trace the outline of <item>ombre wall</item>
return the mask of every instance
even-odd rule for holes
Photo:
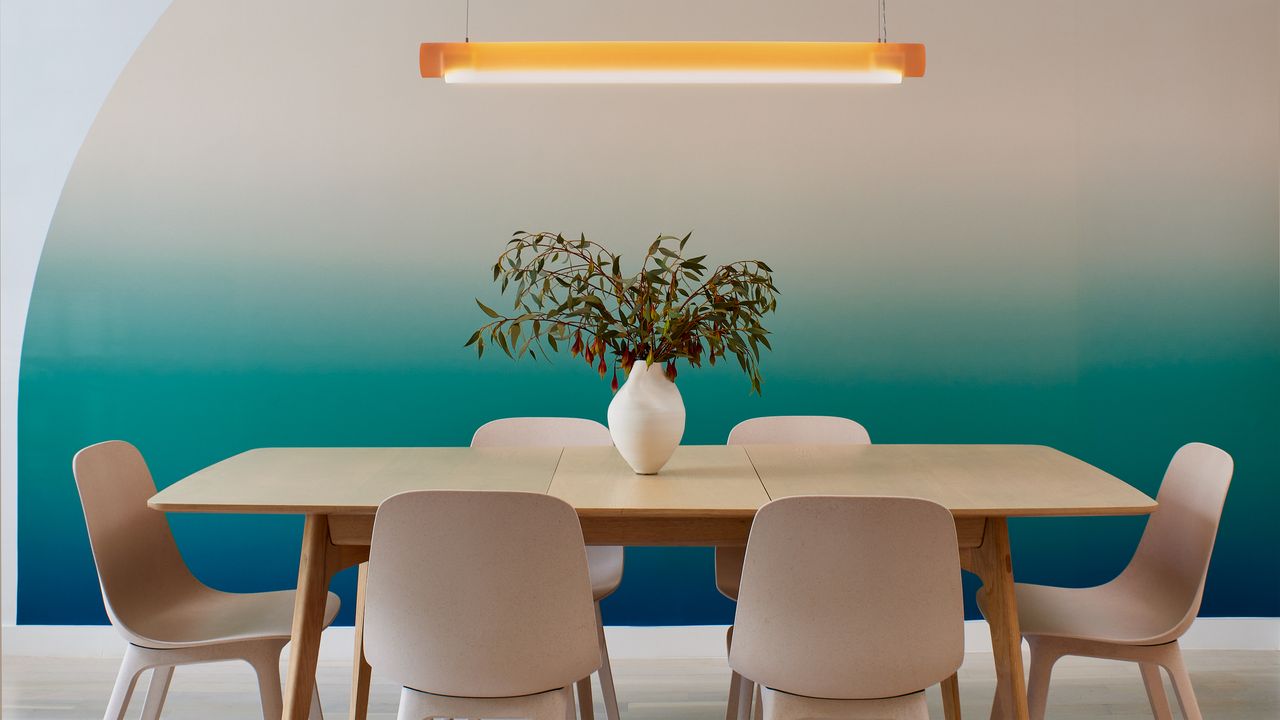
[[[928,76],[897,87],[457,87],[417,77],[417,43],[462,37],[464,2],[176,1],[143,43],[102,108],[69,177],[47,239],[28,316],[19,386],[19,623],[88,624],[106,622],[69,466],[76,449],[104,439],[127,438],[144,451],[160,486],[249,447],[303,445],[463,445],[482,422],[505,415],[605,416],[609,387],[579,363],[478,360],[461,344],[482,320],[471,298],[498,302],[487,267],[513,229],[584,232],[635,257],[656,234],[693,232],[692,246],[718,260],[765,258],[783,290],[761,397],[730,367],[681,372],[690,443],[720,443],[736,421],[761,414],[841,414],[861,420],[878,443],[1044,443],[1078,456],[1154,495],[1168,457],[1186,441],[1207,441],[1233,453],[1237,469],[1204,599],[1204,615],[1280,616],[1280,579],[1266,549],[1280,544],[1280,158],[1280,10],[1273,0],[1018,3],[906,0],[890,3],[890,39],[928,44]],[[874,39],[875,2],[622,2],[486,0],[472,3],[472,39]],[[184,554],[202,580],[231,591],[292,586],[302,523],[288,516],[172,516]],[[733,607],[713,590],[711,550],[629,548],[623,588],[604,604],[608,624],[661,625],[728,623]],[[1144,524],[1140,517],[1018,520],[1012,524],[1016,573],[1022,580],[1081,585],[1107,580],[1124,565]],[[355,575],[336,580],[350,621]]]

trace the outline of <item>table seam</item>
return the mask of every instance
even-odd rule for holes
[[[762,490],[771,503],[773,500],[772,496],[768,491],[767,487],[762,478],[751,454],[747,447],[742,447],[744,453],[747,457],[753,471],[757,478]]]

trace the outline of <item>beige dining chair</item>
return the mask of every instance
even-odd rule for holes
[[[581,528],[575,510],[562,500],[538,493],[430,490],[403,493],[385,500],[376,514],[372,538],[365,611],[365,653],[372,667],[402,687],[399,720],[434,718],[526,718],[530,720],[569,720],[574,714],[572,685],[601,665],[592,595]]]
[[[749,419],[738,424],[731,429],[727,441],[729,445],[776,444],[822,444],[863,445],[872,443],[866,427],[850,419],[833,416],[768,416]],[[745,548],[728,546],[715,549],[715,579],[718,591],[731,600],[737,600]],[[726,720],[739,720],[751,716],[754,686],[733,672],[731,678]],[[726,641],[731,645],[732,633],[731,627]]]
[[[471,447],[612,446],[612,441],[608,428],[602,424],[588,419],[551,417],[518,417],[493,420],[477,429],[471,441]],[[586,549],[596,611],[598,639],[602,661],[598,672],[607,720],[619,720],[619,710],[599,602],[617,590],[622,580],[624,568],[624,548],[613,546],[591,546]],[[590,676],[577,682],[578,698],[583,720],[591,720],[594,716]]]
[[[759,510],[752,525],[745,558],[729,661],[733,670],[761,686],[763,720],[928,720],[925,689],[954,674],[963,660],[964,636],[961,573],[954,521],[947,508],[919,498],[800,496],[773,501]]]
[[[1137,662],[1155,718],[1172,718],[1159,668],[1168,672],[1184,716],[1189,720],[1202,718],[1180,650],[1179,639],[1188,629],[1199,612],[1207,571],[1233,470],[1233,460],[1225,451],[1199,442],[1182,446],[1172,458],[1157,496],[1158,506],[1150,517],[1132,560],[1114,580],[1097,587],[1074,589],[1018,583],[1015,587],[1020,627],[1031,651],[1028,687],[1029,713],[1034,720],[1044,719],[1051,671],[1058,658],[1071,655]]]
[[[196,579],[183,560],[164,514],[147,508],[147,500],[157,492],[150,472],[140,452],[128,442],[110,441],[89,446],[74,456],[73,468],[106,610],[110,621],[128,644],[104,717],[108,720],[122,720],[141,672],[152,669],[142,716],[146,720],[159,718],[175,666],[239,659],[249,663],[257,674],[264,720],[278,720],[283,712],[279,662],[282,649],[290,638],[294,606],[294,590],[245,594],[216,591]],[[328,594],[324,625],[331,623],[340,606],[337,595]],[[310,717],[321,718],[319,699],[314,697]]]

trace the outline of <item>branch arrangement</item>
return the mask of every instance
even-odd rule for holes
[[[496,345],[511,358],[546,356],[566,346],[573,357],[580,357],[603,378],[613,369],[612,389],[618,390],[617,366],[629,371],[634,362],[664,363],[667,377],[676,378],[676,360],[686,359],[693,368],[733,355],[759,394],[761,387],[759,364],[761,348],[771,349],[767,330],[759,323],[764,314],[776,310],[777,292],[769,266],[760,260],[737,261],[708,270],[704,256],[684,257],[684,249],[690,237],[660,236],[649,247],[636,274],[623,275],[621,256],[582,236],[574,241],[559,234],[517,231],[492,267],[494,282],[500,281],[503,294],[514,287],[513,315],[503,315],[477,299],[476,303],[491,320],[475,331],[466,343],[482,356],[487,344]]]

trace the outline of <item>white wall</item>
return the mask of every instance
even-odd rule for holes
[[[3,295],[0,316],[0,507],[0,540],[3,570],[0,622],[12,625],[16,615],[17,527],[16,429],[18,369],[24,325],[36,269],[52,215],[71,165],[103,101],[133,52],[169,4],[170,0],[0,0],[0,291]]]

